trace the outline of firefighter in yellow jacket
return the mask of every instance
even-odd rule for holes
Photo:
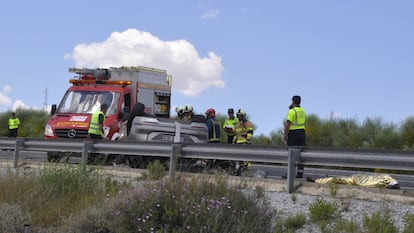
[[[234,131],[235,135],[233,139],[233,144],[251,144],[253,137],[253,125],[246,117],[246,113],[243,109],[239,109],[237,113],[238,122],[235,127]]]
[[[247,144],[251,144],[253,137],[253,125],[246,117],[246,113],[243,109],[239,109],[237,113],[238,122],[235,127],[234,131],[235,135],[233,139],[233,144],[239,144],[237,145]],[[235,175],[237,176],[241,175],[242,170],[251,169],[251,162],[247,161],[242,161],[244,162],[236,162],[235,167]]]

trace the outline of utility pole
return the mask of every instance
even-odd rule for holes
[[[47,88],[45,88],[44,101],[44,109],[46,113],[47,111]]]

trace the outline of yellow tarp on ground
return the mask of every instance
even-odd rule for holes
[[[315,180],[316,183],[327,184],[340,184],[357,185],[367,187],[374,187],[395,188],[399,188],[398,181],[393,178],[389,175],[387,174],[371,175],[359,174],[355,174],[355,175],[344,177],[346,176],[337,177],[319,178]]]

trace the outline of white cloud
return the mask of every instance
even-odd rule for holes
[[[12,100],[11,99],[7,94],[11,91],[11,86],[7,85],[3,87],[0,92],[0,105],[6,105],[6,106],[11,104]]]
[[[14,101],[12,109],[14,111],[19,108],[22,109],[28,109],[29,107],[21,100],[17,100],[15,101]]]
[[[73,59],[78,67],[85,67],[89,68],[98,67],[141,66],[145,66],[167,70],[167,72],[173,76],[173,89],[187,96],[195,96],[211,87],[218,87],[223,88],[225,84],[221,77],[223,70],[223,66],[221,62],[221,57],[217,56],[214,52],[209,52],[207,57],[201,57],[193,45],[186,40],[164,41],[148,32],[144,32],[134,29],[129,29],[123,32],[113,32],[108,39],[99,43],[85,43],[76,45],[72,53],[64,56]]]
[[[216,18],[220,13],[220,11],[218,10],[210,10],[204,13],[199,17],[202,19],[207,19]]]

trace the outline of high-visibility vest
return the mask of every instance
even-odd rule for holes
[[[10,118],[8,122],[9,128],[10,129],[17,129],[19,127],[20,123],[19,119],[17,118]]]
[[[230,127],[233,129],[233,133],[227,133],[227,135],[232,136],[236,135],[235,134],[234,130],[236,125],[239,121],[238,118],[234,117],[236,118],[231,119],[229,118],[225,120],[223,125],[223,129],[227,129],[225,128]]]
[[[102,130],[99,123],[99,116],[102,115],[103,115],[105,122],[105,116],[103,112],[101,111],[97,111],[92,115],[89,127],[88,133],[91,134],[98,135],[102,135]]]
[[[306,114],[303,108],[301,107],[295,107],[291,109],[290,109],[288,113],[287,120],[291,122],[289,129],[290,130],[305,129],[306,118]]]

